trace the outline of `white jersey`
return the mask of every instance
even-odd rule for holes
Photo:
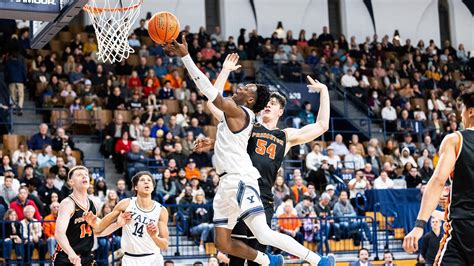
[[[247,113],[249,124],[244,129],[236,133],[233,133],[228,126],[224,116],[221,119],[221,121],[217,127],[216,140],[214,148],[216,170],[218,174],[228,173],[229,174],[236,174],[250,178],[255,180],[261,177],[258,171],[253,165],[247,150],[248,141],[252,131],[255,118],[253,111],[243,106],[240,107]]]
[[[161,204],[155,201],[152,209],[148,211],[143,210],[138,206],[136,197],[132,197],[126,211],[131,213],[132,217],[132,221],[123,227],[121,243],[121,247],[124,252],[137,255],[144,254],[159,254],[160,250],[148,233],[146,226],[150,223],[157,225],[161,210]]]

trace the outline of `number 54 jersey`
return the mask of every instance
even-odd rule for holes
[[[148,210],[143,210],[138,206],[136,197],[132,197],[126,211],[131,213],[132,217],[132,221],[123,227],[121,243],[121,246],[124,252],[135,255],[155,254],[159,254],[160,250],[159,248],[152,239],[147,230],[147,225],[151,223],[157,225],[161,210],[161,206],[158,202],[154,201],[154,205],[152,209]]]

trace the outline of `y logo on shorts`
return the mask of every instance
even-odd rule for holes
[[[254,203],[254,195],[250,196],[246,198],[251,202],[249,203]]]

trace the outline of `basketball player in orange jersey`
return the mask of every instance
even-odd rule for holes
[[[94,242],[94,234],[90,227],[85,220],[85,216],[91,213],[96,215],[97,208],[89,198],[87,192],[90,182],[89,170],[84,166],[76,166],[71,169],[68,174],[68,182],[72,181],[73,192],[60,203],[56,224],[55,235],[58,243],[57,250],[53,258],[53,265],[94,265],[93,255],[91,254]],[[118,221],[106,229],[102,234],[97,236],[108,235],[124,224],[126,217],[122,216]]]
[[[104,234],[101,230],[107,231],[113,221],[122,215],[128,219],[122,230],[122,234],[121,247],[124,252],[124,256],[122,260],[122,265],[127,266],[162,266],[164,262],[160,251],[167,249],[169,244],[168,240],[169,236],[168,227],[168,213],[167,209],[157,202],[153,200],[151,195],[154,190],[155,180],[150,172],[142,171],[134,175],[132,179],[133,188],[136,196],[131,198],[123,199],[115,206],[113,211],[106,216],[102,220],[90,212],[86,217],[86,221],[93,227],[94,232]]]
[[[446,182],[449,178],[451,185],[451,191],[445,213],[445,234],[442,240],[434,265],[474,265],[474,91],[469,91],[460,96],[463,105],[461,115],[465,130],[457,131],[446,136],[441,145],[439,153],[440,157],[438,164],[424,192],[419,213],[413,230],[404,239],[403,248],[408,252],[415,252],[418,248],[418,241],[422,237],[424,228],[430,216],[435,209],[441,196]]]

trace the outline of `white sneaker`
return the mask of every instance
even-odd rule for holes
[[[203,245],[200,245],[199,248],[199,252],[201,253],[205,253],[205,249]]]

